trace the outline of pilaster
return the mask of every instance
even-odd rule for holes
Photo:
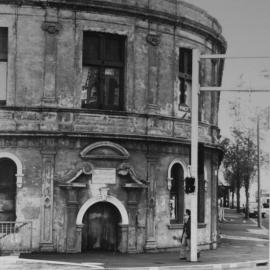
[[[49,106],[55,106],[57,102],[56,99],[56,77],[57,55],[57,35],[61,28],[60,24],[59,24],[56,11],[51,11],[47,10],[46,13],[45,20],[42,25],[43,30],[45,35],[45,49],[44,64],[45,62],[44,70],[45,74],[44,75],[44,85],[43,96],[42,101],[44,105]]]
[[[149,182],[147,196],[147,210],[146,231],[146,239],[145,250],[152,250],[156,249],[157,245],[156,241],[155,220],[156,195],[156,171],[157,157],[147,156],[147,173],[148,177],[147,181]]]
[[[218,222],[217,207],[217,197],[218,177],[217,179],[218,171],[218,160],[216,154],[212,152],[211,155],[211,249],[216,249],[217,247],[217,236],[218,230],[217,226]]]
[[[78,252],[77,248],[77,240],[78,234],[81,234],[81,228],[76,227],[75,223],[78,211],[78,210],[77,189],[72,187],[67,187],[67,202],[66,206],[67,214],[67,235],[66,252],[71,253],[73,253]]]
[[[158,32],[158,25],[149,22],[149,28],[146,40],[148,44],[148,94],[147,98],[148,106],[148,112],[150,113],[154,113],[157,109],[158,111],[158,100],[159,78],[159,49],[160,39],[160,35]]]
[[[53,181],[54,169],[55,151],[41,151],[42,157],[42,197],[41,208],[42,206],[41,213],[41,232],[40,247],[42,251],[54,251],[53,238]]]

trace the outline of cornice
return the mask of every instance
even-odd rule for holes
[[[191,145],[191,141],[185,138],[160,136],[142,135],[131,135],[125,134],[107,133],[85,132],[84,133],[80,132],[49,132],[43,131],[45,132],[39,131],[35,132],[27,131],[18,131],[14,132],[6,131],[0,131],[0,139],[3,138],[11,139],[14,138],[36,138],[38,139],[43,138],[60,139],[64,138],[75,139],[87,139],[110,140],[114,142],[118,140],[123,141],[129,141],[151,143],[157,143],[181,145],[189,146]],[[224,152],[224,148],[220,144],[210,143],[206,143],[202,141],[198,141],[207,149],[212,150],[216,150],[222,153]]]
[[[217,20],[203,10],[185,2],[180,1],[181,5],[182,5],[200,13],[204,14],[206,18],[210,21],[212,25],[216,27],[217,31],[201,23],[196,21],[196,18],[192,19],[182,16],[177,16],[173,14],[148,8],[125,4],[114,3],[105,1],[85,0],[76,0],[78,1],[70,0],[24,0],[0,0],[0,4],[14,5],[19,6],[37,6],[43,8],[48,8],[46,7],[69,9],[69,10],[78,11],[94,12],[110,14],[116,14],[127,17],[127,16],[139,18],[143,20],[149,20],[152,22],[162,23],[174,26],[175,27],[180,27],[188,31],[210,38],[212,41],[217,43],[221,50],[221,52],[225,52],[227,47],[226,41],[221,34],[221,27]]]

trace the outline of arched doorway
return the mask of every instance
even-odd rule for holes
[[[16,219],[16,184],[17,168],[16,163],[12,160],[8,158],[0,158],[0,203],[1,201],[0,208],[0,221],[15,221]]]
[[[83,218],[83,222],[84,226],[82,232],[82,251],[96,250],[97,251],[117,251],[119,246],[120,238],[119,224],[121,221],[121,216],[119,210],[112,204],[108,202],[97,202],[90,207],[86,212]]]

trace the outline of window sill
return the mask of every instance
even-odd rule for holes
[[[182,229],[183,229],[184,225],[185,224],[169,224],[167,225],[169,230]],[[198,228],[206,228],[206,224],[204,223],[198,223],[197,229]]]
[[[184,225],[185,224],[168,224],[168,229],[172,230],[175,229],[183,229]]]

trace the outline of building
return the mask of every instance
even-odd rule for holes
[[[100,1],[44,0],[2,1],[0,23],[0,186],[0,210],[1,232],[0,247],[2,251],[13,249],[41,251],[74,252],[101,249],[131,253],[173,250],[180,244],[172,238],[182,233],[184,209],[190,208],[190,198],[184,191],[184,178],[189,176],[190,151],[191,61],[193,48],[198,48],[201,53],[225,53],[226,43],[221,34],[221,27],[215,19],[199,8],[177,0],[154,0]],[[218,115],[219,93],[201,93],[199,113],[199,142],[198,242],[201,248],[215,248],[217,240],[217,177],[222,149],[219,145]],[[221,83],[222,62],[206,60],[201,63],[200,75],[202,85],[217,85]]]

